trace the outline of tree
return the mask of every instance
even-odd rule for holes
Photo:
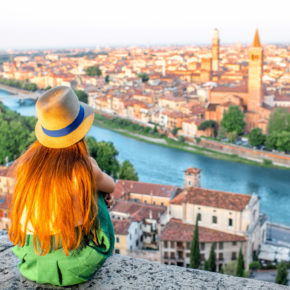
[[[216,137],[217,135],[217,122],[213,120],[205,120],[207,121],[203,121],[199,126],[198,129],[201,130],[205,131],[206,129],[210,128],[212,132],[212,136]]]
[[[216,258],[215,247],[215,243],[212,243],[212,244],[209,257],[208,259],[208,263],[209,271],[214,272],[216,272]]]
[[[147,82],[149,79],[149,75],[145,73],[140,73],[139,72],[138,77],[142,79],[142,82]]]
[[[276,133],[284,131],[290,132],[290,113],[284,108],[278,107],[275,111],[271,113],[268,124],[268,129],[267,127],[268,133],[269,134]]]
[[[249,135],[249,143],[253,146],[258,146],[263,145],[266,139],[266,137],[262,132],[261,128],[257,128],[259,127],[252,129]]]
[[[88,95],[85,91],[81,90],[74,90],[79,100],[80,101],[84,103],[88,103]]]
[[[236,272],[236,276],[241,277],[243,277],[244,276],[244,272],[245,268],[243,255],[242,250],[241,248],[240,248],[237,264]]]
[[[238,135],[236,131],[231,131],[233,132],[229,132],[228,135],[228,140],[233,143],[237,140],[237,135]]]
[[[287,275],[288,276],[287,264],[283,261],[279,263],[277,269],[277,277],[276,275],[275,283],[281,284],[283,285],[287,285],[288,283]]]
[[[138,175],[135,171],[135,170],[133,166],[130,162],[131,161],[125,160],[120,167],[119,172],[119,179],[131,180],[138,181]]]
[[[118,152],[114,146],[113,143],[104,141],[98,142],[92,137],[87,137],[87,143],[89,151],[91,155],[97,162],[100,169],[109,175],[114,177],[115,178],[119,177],[118,176],[119,168],[120,167],[119,163],[117,159]]]
[[[109,75],[106,75],[105,78],[105,82],[108,83],[110,82],[110,78]]]
[[[245,115],[244,114],[241,110],[239,106],[236,106],[230,105],[228,111],[225,112],[222,119],[221,124],[227,131],[228,132],[233,132],[233,131],[237,132],[238,135],[242,133],[246,125],[246,124],[244,120]]]
[[[277,137],[277,141],[276,146],[279,151],[281,151],[290,152],[290,132],[284,131],[279,133],[278,133]]]
[[[196,222],[194,230],[193,239],[191,244],[190,261],[190,267],[198,269],[200,266],[200,257],[199,240],[198,222],[198,218],[196,218]]]
[[[203,269],[206,271],[210,271],[208,260],[205,260]]]
[[[101,76],[102,72],[99,67],[100,66],[90,66],[86,68],[86,74],[89,76]]]
[[[225,128],[222,126],[221,125],[218,131],[218,139],[220,140],[226,138],[226,132],[227,132]]]
[[[279,133],[277,132],[273,132],[269,134],[266,138],[265,144],[268,149],[276,149],[277,144],[278,136]]]

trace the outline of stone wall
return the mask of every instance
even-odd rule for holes
[[[217,151],[228,154],[236,154],[241,157],[252,160],[260,162],[263,162],[263,159],[271,160],[274,164],[287,167],[290,167],[290,155],[288,155],[281,153],[275,153],[262,150],[256,150],[232,144],[226,144],[221,142],[210,140],[204,139],[203,138],[199,144],[198,143],[199,146],[208,148]]]
[[[18,260],[11,251],[12,245],[8,239],[7,234],[0,231],[0,289],[58,289],[153,289],[263,289],[276,290],[289,289],[288,287],[261,281],[240,278],[204,271],[190,269],[174,266],[169,266],[144,260],[131,258],[119,255],[115,255],[109,258],[101,269],[97,272],[92,280],[86,283],[66,288],[37,284],[26,279],[21,275],[17,267]]]

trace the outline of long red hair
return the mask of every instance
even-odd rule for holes
[[[33,245],[36,253],[39,253],[38,249],[40,248],[40,255],[46,255],[49,251],[59,248],[60,243],[66,255],[68,255],[68,251],[79,247],[82,241],[91,234],[97,243],[96,231],[90,232],[91,228],[97,228],[96,218],[98,209],[97,204],[97,187],[91,163],[89,159],[89,154],[85,140],[84,139],[67,148],[55,149],[45,147],[37,141],[31,145],[29,149],[16,161],[15,174],[16,172],[16,183],[10,210],[11,224],[9,231],[9,238],[15,245],[24,246],[26,238],[28,224],[31,223],[33,230]],[[53,237],[56,241],[56,245],[51,242]],[[21,219],[25,221],[21,225]]]

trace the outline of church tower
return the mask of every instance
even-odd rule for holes
[[[215,28],[213,33],[212,44],[212,68],[213,72],[215,72],[219,71],[219,46],[220,42],[219,37],[219,33],[218,29]]]
[[[263,50],[261,46],[258,29],[256,29],[254,40],[249,52],[249,56],[248,79],[248,111],[255,111],[257,107],[261,107],[263,100],[262,80],[263,66]]]

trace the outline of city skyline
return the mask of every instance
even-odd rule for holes
[[[23,3],[17,0],[2,5],[4,12],[0,20],[0,31],[2,38],[0,49],[33,49],[108,46],[120,46],[141,45],[146,46],[167,45],[210,44],[213,29],[218,28],[220,32],[221,44],[238,43],[251,44],[251,36],[257,27],[259,29],[262,43],[289,43],[289,36],[284,32],[290,29],[290,24],[287,13],[289,4],[282,0],[276,1],[275,6],[269,1],[245,1],[239,4],[227,0],[217,1],[204,1],[200,3],[194,3],[184,0],[179,1],[177,6],[176,1],[160,1],[156,3],[150,0],[141,6],[130,0],[120,2],[112,0],[97,4],[89,0],[84,0],[80,6],[77,1],[52,1],[46,6],[34,0],[30,0]]]

